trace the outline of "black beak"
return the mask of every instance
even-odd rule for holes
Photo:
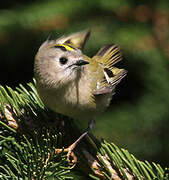
[[[85,65],[90,63],[87,61],[82,60],[78,60],[74,65],[80,66]]]

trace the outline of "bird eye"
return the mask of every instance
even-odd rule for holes
[[[67,63],[68,59],[64,57],[61,57],[59,60],[60,64],[64,65],[65,64]]]

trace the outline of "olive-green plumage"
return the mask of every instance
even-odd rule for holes
[[[89,35],[89,31],[81,32],[62,37],[53,41],[48,40],[42,44],[35,58],[34,72],[37,85],[38,92],[42,100],[48,107],[57,112],[75,119],[83,119],[87,120],[95,118],[96,115],[102,111],[109,105],[111,98],[114,93],[116,86],[126,74],[126,70],[114,67],[114,63],[115,64],[122,59],[121,54],[118,47],[115,44],[107,45],[100,49],[98,53],[94,57],[90,58],[83,54],[82,51],[84,45]]]

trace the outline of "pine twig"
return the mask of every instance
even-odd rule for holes
[[[117,146],[112,143],[108,143],[104,141],[96,145],[87,138],[83,139],[82,143],[75,148],[75,152],[73,152],[73,156],[77,158],[73,165],[69,165],[65,153],[64,148],[59,148],[65,145],[63,142],[66,138],[66,144],[71,144],[74,134],[70,137],[69,131],[76,132],[76,136],[79,136],[80,132],[72,123],[68,118],[58,115],[53,116],[52,112],[48,111],[40,99],[33,83],[29,83],[27,88],[21,85],[15,91],[8,87],[8,91],[4,88],[0,86],[0,124],[1,122],[0,131],[0,147],[2,151],[0,163],[0,178],[4,179],[7,177],[14,177],[14,179],[21,178],[36,179],[37,176],[40,179],[51,177],[56,177],[62,179],[72,179],[69,175],[70,171],[73,171],[75,165],[77,164],[76,168],[84,172],[87,177],[88,175],[93,179],[106,179],[123,180],[125,179],[132,180],[136,179],[141,180],[145,179],[150,180],[154,179],[161,180],[167,180],[169,177],[169,168],[164,169],[158,164],[140,161],[126,150],[118,148]],[[63,126],[58,123],[65,119],[65,126]],[[55,117],[54,121],[50,120]]]

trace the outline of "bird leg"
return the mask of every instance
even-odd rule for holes
[[[77,145],[81,140],[82,138],[88,134],[91,129],[93,129],[93,128],[95,124],[95,120],[90,120],[92,121],[89,121],[88,127],[76,141],[67,148],[65,149],[57,149],[55,150],[56,154],[58,154],[62,152],[67,152],[67,159],[69,163],[73,163],[74,165],[75,166],[77,162],[77,158],[73,151]]]

